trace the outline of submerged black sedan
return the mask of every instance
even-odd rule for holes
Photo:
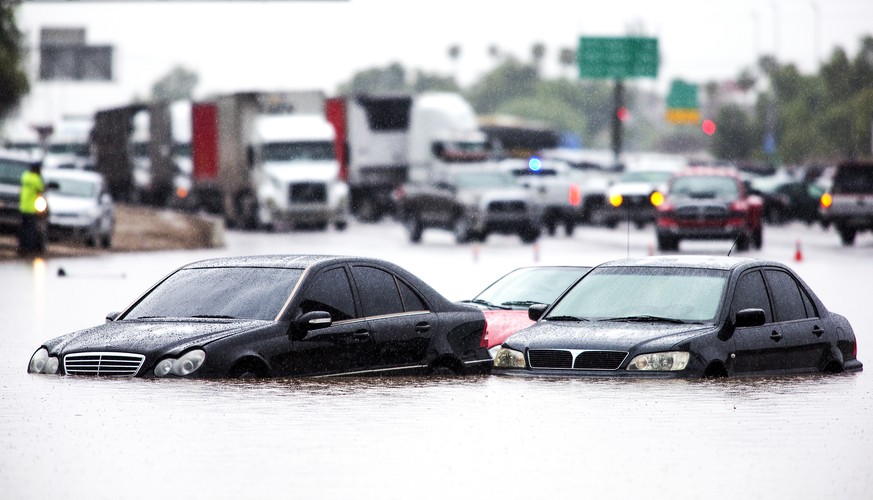
[[[288,255],[212,259],[189,264],[166,276],[121,313],[109,315],[105,324],[47,340],[33,355],[28,367],[29,373],[153,377],[249,377],[338,375],[347,374],[470,373],[489,372],[492,360],[484,344],[485,319],[481,310],[451,302],[414,275],[392,263],[370,258],[309,255]]]
[[[726,257],[668,256],[616,261],[598,265],[550,306],[534,305],[528,311],[535,324],[507,338],[494,358],[494,373],[518,375],[558,375],[687,377],[861,371],[854,331],[845,317],[829,311],[808,286],[788,266],[772,261]]]

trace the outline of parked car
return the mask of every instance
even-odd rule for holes
[[[540,215],[537,203],[528,191],[517,185],[513,177],[495,167],[479,166],[465,166],[441,171],[439,180],[433,182],[409,183],[402,186],[395,194],[400,219],[407,228],[410,240],[416,243],[420,241],[424,230],[434,228],[453,231],[457,242],[484,241],[491,233],[508,234],[517,234],[524,243],[534,243],[540,236]]]
[[[550,237],[556,234],[557,227],[562,226],[566,235],[571,237],[577,224],[581,224],[586,219],[582,202],[582,192],[581,183],[575,180],[567,163],[559,160],[542,159],[535,157],[525,159],[510,158],[500,161],[500,168],[514,177],[519,185],[529,190],[540,207],[542,223]]]
[[[830,311],[794,271],[778,262],[731,257],[661,256],[608,262],[594,268],[549,306],[535,305],[529,309],[530,318],[538,323],[507,338],[494,357],[494,373],[517,375],[571,375],[669,377],[698,377],[856,371],[864,367],[857,357],[856,337],[847,318]]]
[[[823,223],[827,225],[833,224],[839,234],[842,244],[846,246],[853,246],[857,232],[873,230],[873,162],[855,161],[848,161],[838,165],[834,173],[829,191],[823,194],[820,200],[821,206],[820,213]]]
[[[486,319],[486,342],[489,353],[493,354],[508,336],[534,323],[528,316],[528,308],[535,304],[550,304],[566,289],[589,270],[591,266],[532,266],[518,268],[501,277],[467,302],[471,303],[482,309]]]
[[[45,169],[42,174],[46,185],[50,186],[45,195],[51,209],[48,220],[49,239],[80,241],[90,246],[101,246],[108,249],[111,245],[115,224],[115,206],[102,175],[96,172],[72,169]]]
[[[756,248],[761,248],[763,240],[762,220],[763,202],[760,197],[748,193],[737,171],[729,167],[690,167],[674,175],[669,182],[665,201],[658,207],[656,232],[658,249],[662,251],[676,251],[682,239],[725,239],[734,240],[737,251],[747,251],[752,244]]]
[[[609,227],[615,227],[621,222],[633,222],[639,229],[655,221],[658,206],[663,202],[668,182],[676,169],[644,169],[625,172],[618,181],[608,188],[607,195],[608,203],[604,212],[602,222]]]
[[[491,359],[484,345],[485,315],[474,307],[451,302],[414,275],[392,263],[370,258],[311,255],[279,255],[211,259],[185,265],[161,280],[124,311],[107,315],[107,323],[54,338],[41,345],[31,358],[27,372],[47,374],[201,378],[380,374],[451,373],[467,374],[490,371]]]

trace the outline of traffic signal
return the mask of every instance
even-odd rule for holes
[[[702,130],[706,135],[711,136],[715,133],[716,129],[716,124],[711,119],[707,119],[703,121],[701,126]]]

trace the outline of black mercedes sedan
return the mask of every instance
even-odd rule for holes
[[[661,256],[608,262],[594,268],[550,306],[533,305],[528,314],[537,323],[508,337],[494,357],[494,373],[512,375],[562,375],[662,377],[709,377],[817,372],[861,371],[854,331],[845,317],[829,311],[808,286],[789,267],[776,262],[745,258],[694,256]]]
[[[123,312],[109,315],[105,324],[51,339],[38,348],[29,363],[28,372],[44,374],[198,378],[441,373],[488,373],[492,361],[484,343],[485,318],[477,308],[451,302],[411,273],[392,263],[370,258],[311,255],[280,255],[211,259],[184,265],[158,282]]]

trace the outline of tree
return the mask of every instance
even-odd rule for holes
[[[159,102],[186,99],[190,100],[193,95],[193,91],[199,82],[199,78],[197,74],[181,66],[176,66],[166,75],[153,84],[152,89],[152,100]]]
[[[712,143],[712,153],[718,158],[728,160],[740,160],[749,158],[756,147],[756,135],[753,130],[747,112],[739,106],[734,104],[730,104],[719,108],[715,121],[719,127],[713,137]]]
[[[577,54],[575,49],[569,48],[561,48],[559,54],[559,64],[564,67],[568,74],[572,76],[574,67],[577,63]]]
[[[533,65],[537,72],[537,74],[541,74],[541,66],[545,55],[546,49],[545,45],[541,42],[537,42],[532,45],[531,49],[531,53]]]
[[[0,120],[19,104],[20,100],[29,92],[30,87],[28,78],[23,66],[24,51],[23,46],[23,37],[16,24],[14,12],[14,3],[6,2],[0,2]]]

